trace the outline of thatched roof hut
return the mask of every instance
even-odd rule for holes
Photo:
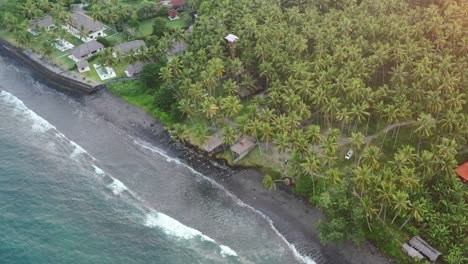
[[[436,261],[439,256],[442,255],[441,253],[429,245],[428,243],[418,236],[414,236],[409,242],[410,245],[414,248],[420,252],[433,262]]]

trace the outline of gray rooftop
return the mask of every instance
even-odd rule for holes
[[[89,63],[85,60],[81,60],[76,63],[78,68],[84,68],[89,67]]]
[[[222,130],[220,130],[206,140],[202,147],[204,150],[208,152],[212,152],[224,144],[222,134]]]
[[[139,74],[145,65],[145,63],[141,62],[136,62],[135,64],[131,65],[127,65],[126,67],[126,71],[127,71],[129,75],[133,76],[134,75]]]
[[[114,47],[114,50],[119,50],[122,54],[126,54],[127,53],[131,50],[136,51],[141,47],[146,47],[146,45],[144,41],[142,40],[137,40],[133,41],[122,43]]]
[[[245,152],[247,152],[254,148],[256,144],[256,139],[250,136],[244,136],[240,141],[231,147],[231,150],[238,155],[242,155]]]
[[[414,248],[420,252],[432,261],[434,261],[442,254],[438,251],[429,245],[428,243],[418,236],[414,236],[409,242],[410,245]]]
[[[90,54],[93,52],[104,48],[103,44],[102,44],[95,40],[91,40],[93,41],[88,42],[74,48],[71,52],[72,55],[76,58],[81,58]]]
[[[100,22],[96,21],[93,20],[93,19],[82,12],[78,11],[76,11],[71,14],[70,24],[77,29],[80,31],[82,27],[87,34],[94,32],[101,30],[103,26]]]
[[[38,27],[45,27],[49,26],[54,25],[54,23],[53,18],[49,15],[47,15],[47,16],[41,19],[34,22],[33,25],[33,26]]]

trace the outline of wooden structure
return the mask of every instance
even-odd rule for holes
[[[229,35],[224,38],[230,43],[231,59],[234,60],[235,58],[235,51],[237,40],[240,39],[236,36],[232,34],[227,34]]]
[[[408,254],[412,259],[416,258],[420,260],[424,258],[424,256],[419,252],[415,249],[406,243],[405,242],[402,246],[402,250]]]
[[[468,161],[465,162],[457,168],[455,170],[461,179],[464,184],[468,184]]]
[[[436,261],[439,256],[442,255],[441,253],[429,245],[428,243],[418,236],[414,236],[409,242],[409,245],[421,253],[431,261],[433,262]]]
[[[202,146],[203,150],[205,151],[210,155],[212,155],[222,150],[224,146],[224,144],[222,134],[222,129],[215,133],[215,134],[208,138]]]
[[[231,147],[231,150],[236,158],[233,161],[234,163],[240,160],[244,157],[252,150],[256,147],[256,139],[250,136],[244,136],[241,140]]]

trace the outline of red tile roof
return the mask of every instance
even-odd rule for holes
[[[466,181],[468,181],[468,161],[465,162],[457,168],[455,170],[458,174],[461,177]]]
[[[177,17],[179,14],[177,10],[173,9],[168,11],[168,16],[172,18]]]
[[[173,7],[182,7],[184,4],[184,0],[172,0],[169,2],[169,6],[170,5]]]

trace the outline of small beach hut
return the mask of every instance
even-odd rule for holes
[[[231,147],[231,150],[236,158],[233,162],[236,162],[240,160],[247,155],[250,151],[254,149],[256,145],[256,139],[250,136],[244,136],[241,140]]]
[[[425,241],[420,237],[418,236],[414,236],[409,242],[410,245],[415,249],[421,253],[433,262],[436,261],[439,256],[442,255],[441,253],[432,247]]]
[[[210,155],[212,155],[222,150],[224,145],[222,134],[222,130],[220,130],[208,138],[202,146],[203,149]]]

